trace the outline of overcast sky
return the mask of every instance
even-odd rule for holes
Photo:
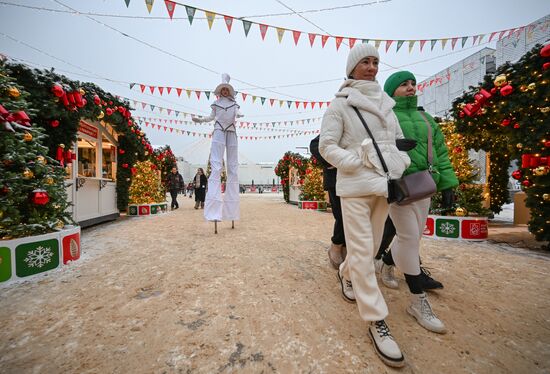
[[[143,0],[131,0],[128,9],[124,0],[1,0],[0,5],[0,53],[32,64],[36,67],[53,67],[60,73],[77,80],[92,81],[113,94],[183,112],[209,114],[212,99],[172,95],[162,97],[128,87],[129,81],[154,85],[213,90],[220,81],[222,72],[230,73],[235,89],[259,96],[287,100],[330,101],[344,77],[348,47],[346,38],[338,51],[332,39],[321,49],[319,36],[312,49],[307,34],[303,34],[295,47],[291,31],[286,31],[280,44],[275,29],[269,28],[263,42],[258,26],[253,24],[246,38],[241,21],[235,20],[230,34],[221,16],[216,16],[211,31],[202,11],[197,11],[192,26],[187,19],[185,7],[176,5],[173,21],[169,19],[164,1],[156,0],[150,15]],[[550,13],[550,1],[539,0],[447,1],[438,0],[344,1],[299,1],[281,0],[247,1],[183,0],[179,3],[268,25],[307,32],[368,39],[435,39],[484,34],[526,25]],[[381,84],[397,69],[412,70],[420,81],[484,47],[495,47],[495,42],[487,43],[488,35],[481,45],[473,46],[470,38],[464,47],[451,51],[450,40],[443,51],[439,42],[431,52],[429,42],[420,53],[418,43],[410,54],[406,42],[397,53],[395,42],[386,54],[384,42],[380,46],[381,68],[377,78]],[[241,140],[239,146],[240,162],[276,162],[287,150],[300,151],[298,147],[307,146],[313,134],[274,140]],[[176,155],[184,157],[192,163],[206,163],[210,144],[207,139],[144,128],[153,145],[169,144]],[[287,121],[322,117],[323,111],[275,105],[245,102],[238,96],[244,121],[255,122]],[[269,136],[288,133],[288,129],[316,130],[321,126],[319,121],[307,124],[282,127],[282,132],[238,130],[239,135]],[[177,118],[172,114],[144,111],[140,108],[133,115],[160,118]],[[173,125],[186,131],[209,132],[210,126]],[[68,11],[72,8],[81,14],[55,12],[14,6],[9,3],[35,7]],[[289,15],[274,14],[305,11],[347,6],[356,4],[366,5]],[[84,13],[116,15],[121,17],[90,16]]]

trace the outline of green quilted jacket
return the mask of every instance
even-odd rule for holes
[[[393,109],[398,119],[405,138],[417,140],[417,147],[407,152],[412,162],[403,174],[405,175],[424,170],[428,168],[427,153],[428,134],[426,124],[417,107],[417,96],[411,96],[407,97],[392,97],[397,102]],[[428,113],[424,112],[425,115],[432,128],[432,149],[433,157],[432,168],[434,172],[432,175],[439,191],[457,187],[458,181],[448,155],[448,151],[444,137],[438,125]]]

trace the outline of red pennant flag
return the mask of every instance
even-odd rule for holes
[[[233,19],[233,17],[224,15],[225,24],[226,24],[229,34],[231,31]]]
[[[143,110],[147,104],[143,102],[141,103],[142,105]]]
[[[265,36],[269,26],[264,24],[259,24],[259,26],[261,34],[262,40],[265,40]]]
[[[323,49],[329,37],[328,35],[322,35],[322,47]]]
[[[491,33],[488,43],[489,41],[490,43],[493,38],[497,33],[498,32],[495,32]]]
[[[311,102],[311,108],[314,109],[316,102]]]
[[[168,116],[169,114],[170,116],[172,109],[167,109]]]
[[[349,47],[350,49],[353,48],[354,45],[356,41],[356,38],[348,38],[349,42]]]
[[[391,45],[394,41],[395,40],[386,40],[385,52],[387,53]]]
[[[336,50],[338,50],[343,40],[343,37],[335,37],[336,46]]]
[[[161,96],[162,96],[164,89],[164,87],[158,87],[158,91],[159,91]]]
[[[167,126],[163,126],[165,133],[167,129]]]
[[[309,33],[308,36],[309,36],[310,46],[313,47],[314,42],[317,35],[318,34]]]
[[[147,122],[145,122],[145,126],[148,127],[149,125],[149,123]]]
[[[243,100],[244,102],[246,100],[247,94],[245,93],[241,93]]]
[[[172,19],[175,8],[175,4],[174,2],[169,0],[165,0],[165,4],[169,15],[170,17],[170,19]]]
[[[507,38],[510,38],[511,37],[513,33],[516,29],[510,29],[508,34]]]
[[[141,84],[140,83],[140,88],[142,93],[143,93],[145,89],[145,85]]]
[[[200,99],[201,93],[201,91],[195,91],[197,98]]]
[[[178,97],[180,96],[182,92],[182,88],[176,88],[177,93]]]
[[[427,41],[428,40],[421,40],[420,43],[420,51],[422,52],[423,47]]]
[[[170,132],[173,132],[173,128],[170,127]]]
[[[275,100],[276,99],[271,99],[273,98],[269,99],[271,107],[272,105],[273,107],[273,104]]]
[[[499,41],[501,40],[506,31],[506,30],[502,31],[501,31],[499,35],[498,40]]]
[[[299,107],[300,102],[298,101],[295,102],[296,108],[300,108]]]
[[[171,93],[172,87],[167,87],[167,94],[169,95]]]
[[[305,110],[307,106],[307,102],[303,102],[302,105],[303,103],[303,107]]]
[[[295,44],[296,46],[301,35],[301,32],[299,31],[294,30],[292,31]]]
[[[154,88],[156,87],[152,86],[149,86],[149,88],[152,95],[154,92]]]

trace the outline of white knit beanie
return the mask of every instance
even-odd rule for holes
[[[374,57],[379,58],[379,54],[377,50],[373,45],[366,43],[360,43],[362,44],[357,44],[351,49],[347,59],[346,72],[346,77],[349,77],[351,73],[359,62],[363,59],[367,57]]]

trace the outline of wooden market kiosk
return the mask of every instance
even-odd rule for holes
[[[86,119],[80,121],[77,136],[77,141],[72,151],[76,157],[67,167],[67,177],[66,184],[68,199],[72,204],[72,217],[81,227],[85,227],[106,221],[113,220],[119,217],[119,211],[117,207],[116,184],[118,135],[111,125],[102,121],[98,122]]]

